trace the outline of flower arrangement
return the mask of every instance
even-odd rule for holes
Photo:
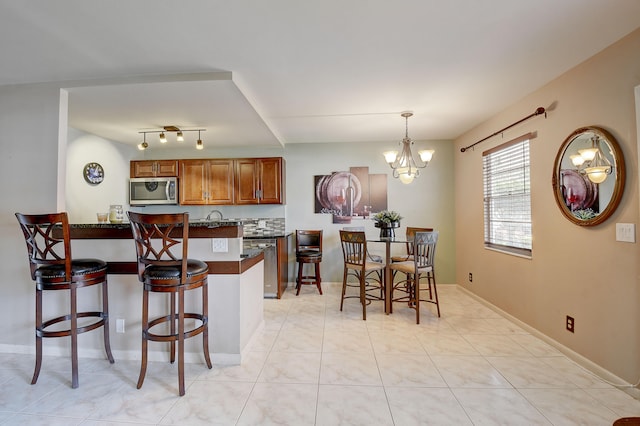
[[[583,209],[572,211],[573,215],[579,219],[586,220],[591,219],[596,217],[598,215],[590,208],[586,208],[588,209]]]
[[[377,223],[378,225],[385,224],[390,224],[394,222],[398,222],[403,218],[398,212],[394,211],[383,210],[375,214],[373,218]]]

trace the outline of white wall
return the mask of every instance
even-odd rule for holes
[[[66,151],[66,208],[71,223],[97,223],[96,212],[108,212],[111,204],[118,204],[123,205],[126,211],[128,204],[129,160],[134,156],[137,149],[128,145],[107,140],[69,127]],[[84,180],[83,173],[84,165],[90,162],[97,162],[101,164],[105,172],[103,182],[97,185],[91,185]]]
[[[3,201],[0,205],[0,254],[3,278],[0,282],[2,297],[0,303],[0,320],[4,331],[0,340],[0,350],[11,349],[16,345],[34,345],[34,289],[29,272],[25,243],[14,213],[32,213],[56,211],[57,206],[58,128],[60,92],[59,87],[52,85],[29,85],[25,86],[0,86],[0,124],[3,130],[0,176],[5,183]]]
[[[326,281],[342,281],[343,260],[339,239],[339,231],[344,225],[332,223],[331,215],[314,213],[314,176],[329,174],[335,171],[345,171],[354,166],[368,166],[371,174],[388,174],[388,209],[398,211],[404,218],[396,234],[404,235],[406,226],[431,227],[441,232],[436,255],[437,279],[439,283],[455,283],[455,245],[453,179],[453,147],[450,141],[415,141],[415,149],[434,149],[435,153],[432,161],[411,184],[405,185],[391,176],[391,171],[381,152],[397,147],[397,140],[384,143],[336,144],[287,144],[286,151],[288,183],[287,188],[287,229],[323,229],[323,260],[321,266],[322,279]],[[364,220],[364,224],[368,235],[378,235],[379,231],[370,220]],[[383,244],[369,244],[370,251],[384,254]],[[404,250],[403,245],[397,244],[394,250]]]

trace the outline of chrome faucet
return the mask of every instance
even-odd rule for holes
[[[218,210],[213,210],[207,215],[206,219],[207,221],[211,220],[211,216],[213,213],[217,213],[219,216],[219,220],[222,220],[223,218],[223,213]]]

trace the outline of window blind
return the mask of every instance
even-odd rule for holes
[[[484,213],[484,242],[486,248],[493,248],[515,254],[527,256],[531,256],[532,248],[530,172],[529,141],[533,134],[528,134],[489,150],[483,153]]]

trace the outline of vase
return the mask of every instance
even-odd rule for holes
[[[398,228],[400,226],[400,222],[394,222],[389,223],[383,222],[378,222],[374,225],[379,228],[380,228],[380,238],[395,238],[395,228]]]

